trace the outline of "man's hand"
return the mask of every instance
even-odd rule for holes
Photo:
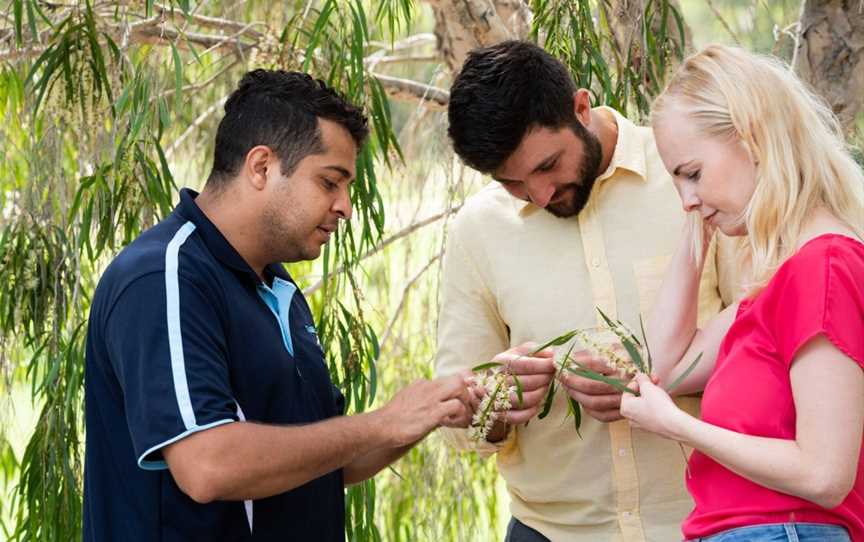
[[[470,400],[465,380],[466,374],[457,374],[432,380],[419,380],[401,390],[392,400],[377,411],[384,430],[392,447],[404,446],[417,442],[433,430],[442,425],[450,427],[467,427],[471,419]]]
[[[565,370],[561,373],[559,380],[570,397],[579,403],[586,414],[602,422],[610,422],[622,419],[620,411],[621,397],[622,393],[610,385],[576,375]],[[598,373],[615,378],[622,378],[621,374],[607,365],[603,359],[595,358],[589,351],[578,351],[570,356],[572,360],[585,367]]]
[[[538,414],[556,369],[553,358],[554,352],[549,349],[530,355],[539,346],[533,342],[527,342],[496,355],[492,361],[501,363],[505,372],[518,378],[522,388],[523,394],[521,404],[515,392],[510,394],[511,410],[495,413],[498,421],[486,438],[491,442],[496,442],[506,436],[506,426],[523,424]],[[471,387],[471,411],[476,411],[486,391],[476,387]],[[515,386],[515,381],[511,375],[508,380],[508,387]]]

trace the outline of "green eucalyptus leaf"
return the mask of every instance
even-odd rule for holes
[[[484,371],[496,367],[500,367],[504,365],[499,362],[490,362],[482,364],[476,366],[471,369],[472,371],[477,372]]]
[[[640,352],[638,346],[634,344],[631,340],[626,338],[622,338],[621,343],[627,352],[633,362],[636,366],[640,372],[646,373],[646,367],[644,363]]]
[[[571,397],[568,397],[568,403],[569,407],[574,419],[574,426],[578,436],[582,438],[580,430],[582,418],[581,413],[581,405]]]
[[[549,389],[544,400],[544,405],[542,410],[538,417],[539,419],[543,419],[547,416],[551,409],[557,389],[556,383],[557,383],[561,373],[568,364],[570,359],[570,355],[575,347],[575,342],[569,348],[563,358],[562,358],[555,376],[550,384]]]
[[[653,361],[652,357],[648,343],[647,335],[645,331],[644,322],[642,317],[640,313],[639,318],[640,328],[642,335],[645,347],[647,358],[646,362],[647,368],[646,374],[651,374],[653,370]]]
[[[628,387],[623,381],[603,375],[576,363],[577,368],[572,368],[568,367],[567,370],[576,375],[593,380],[605,383],[620,391],[637,395],[639,394]]]
[[[516,389],[516,393],[518,401],[518,405],[521,410],[523,403],[523,387],[517,375],[515,374],[511,374],[515,384]]]
[[[704,353],[699,353],[695,359],[691,363],[684,372],[679,375],[666,389],[667,393],[671,394],[689,375],[696,367],[701,359]]]
[[[545,343],[528,354],[530,356],[532,356],[551,346],[559,346],[565,344],[573,338],[578,332],[578,330],[574,330],[563,334]]]

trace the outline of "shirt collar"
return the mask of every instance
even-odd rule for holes
[[[614,109],[602,105],[596,109],[612,113],[618,128],[618,135],[615,148],[609,165],[606,170],[597,177],[597,182],[602,181],[614,175],[619,168],[625,169],[634,172],[644,180],[647,170],[643,137],[637,126]]]
[[[261,281],[255,272],[224,236],[220,230],[215,226],[198,206],[195,200],[199,193],[184,187],[180,192],[180,201],[175,211],[179,216],[195,224],[196,229],[211,253],[224,265],[234,270],[241,276],[257,284]],[[281,264],[273,263],[265,267],[264,274],[268,281],[274,276],[293,282],[290,276]]]
[[[614,175],[619,168],[634,172],[644,180],[646,176],[646,167],[645,152],[642,137],[637,126],[614,109],[606,106],[601,106],[595,109],[608,112],[613,116],[618,128],[617,140],[609,166],[597,177],[595,182],[599,183],[608,179]],[[516,203],[515,208],[519,214],[524,214],[541,209],[529,202],[513,198]]]

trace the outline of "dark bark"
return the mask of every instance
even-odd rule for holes
[[[853,131],[855,118],[861,113],[864,105],[864,0],[806,0],[802,13],[800,40],[795,58],[795,68],[798,74],[813,87],[815,91],[827,100],[848,132]]]

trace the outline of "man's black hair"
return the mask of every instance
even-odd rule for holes
[[[511,40],[471,51],[462,69],[451,88],[448,111],[449,123],[448,132],[456,152],[467,165],[481,172],[490,173],[498,169],[515,150],[526,133],[530,130],[540,127],[556,129],[578,123],[573,110],[573,101],[576,87],[566,67],[558,60],[538,46],[528,42]]]
[[[213,168],[207,182],[218,188],[237,175],[249,150],[258,145],[267,145],[279,156],[283,174],[290,175],[305,156],[323,151],[318,119],[326,119],[338,123],[348,131],[359,149],[368,135],[367,120],[362,111],[320,80],[316,80],[304,73],[279,70],[256,69],[245,74],[225,103],[225,115],[218,127],[215,143]]]

